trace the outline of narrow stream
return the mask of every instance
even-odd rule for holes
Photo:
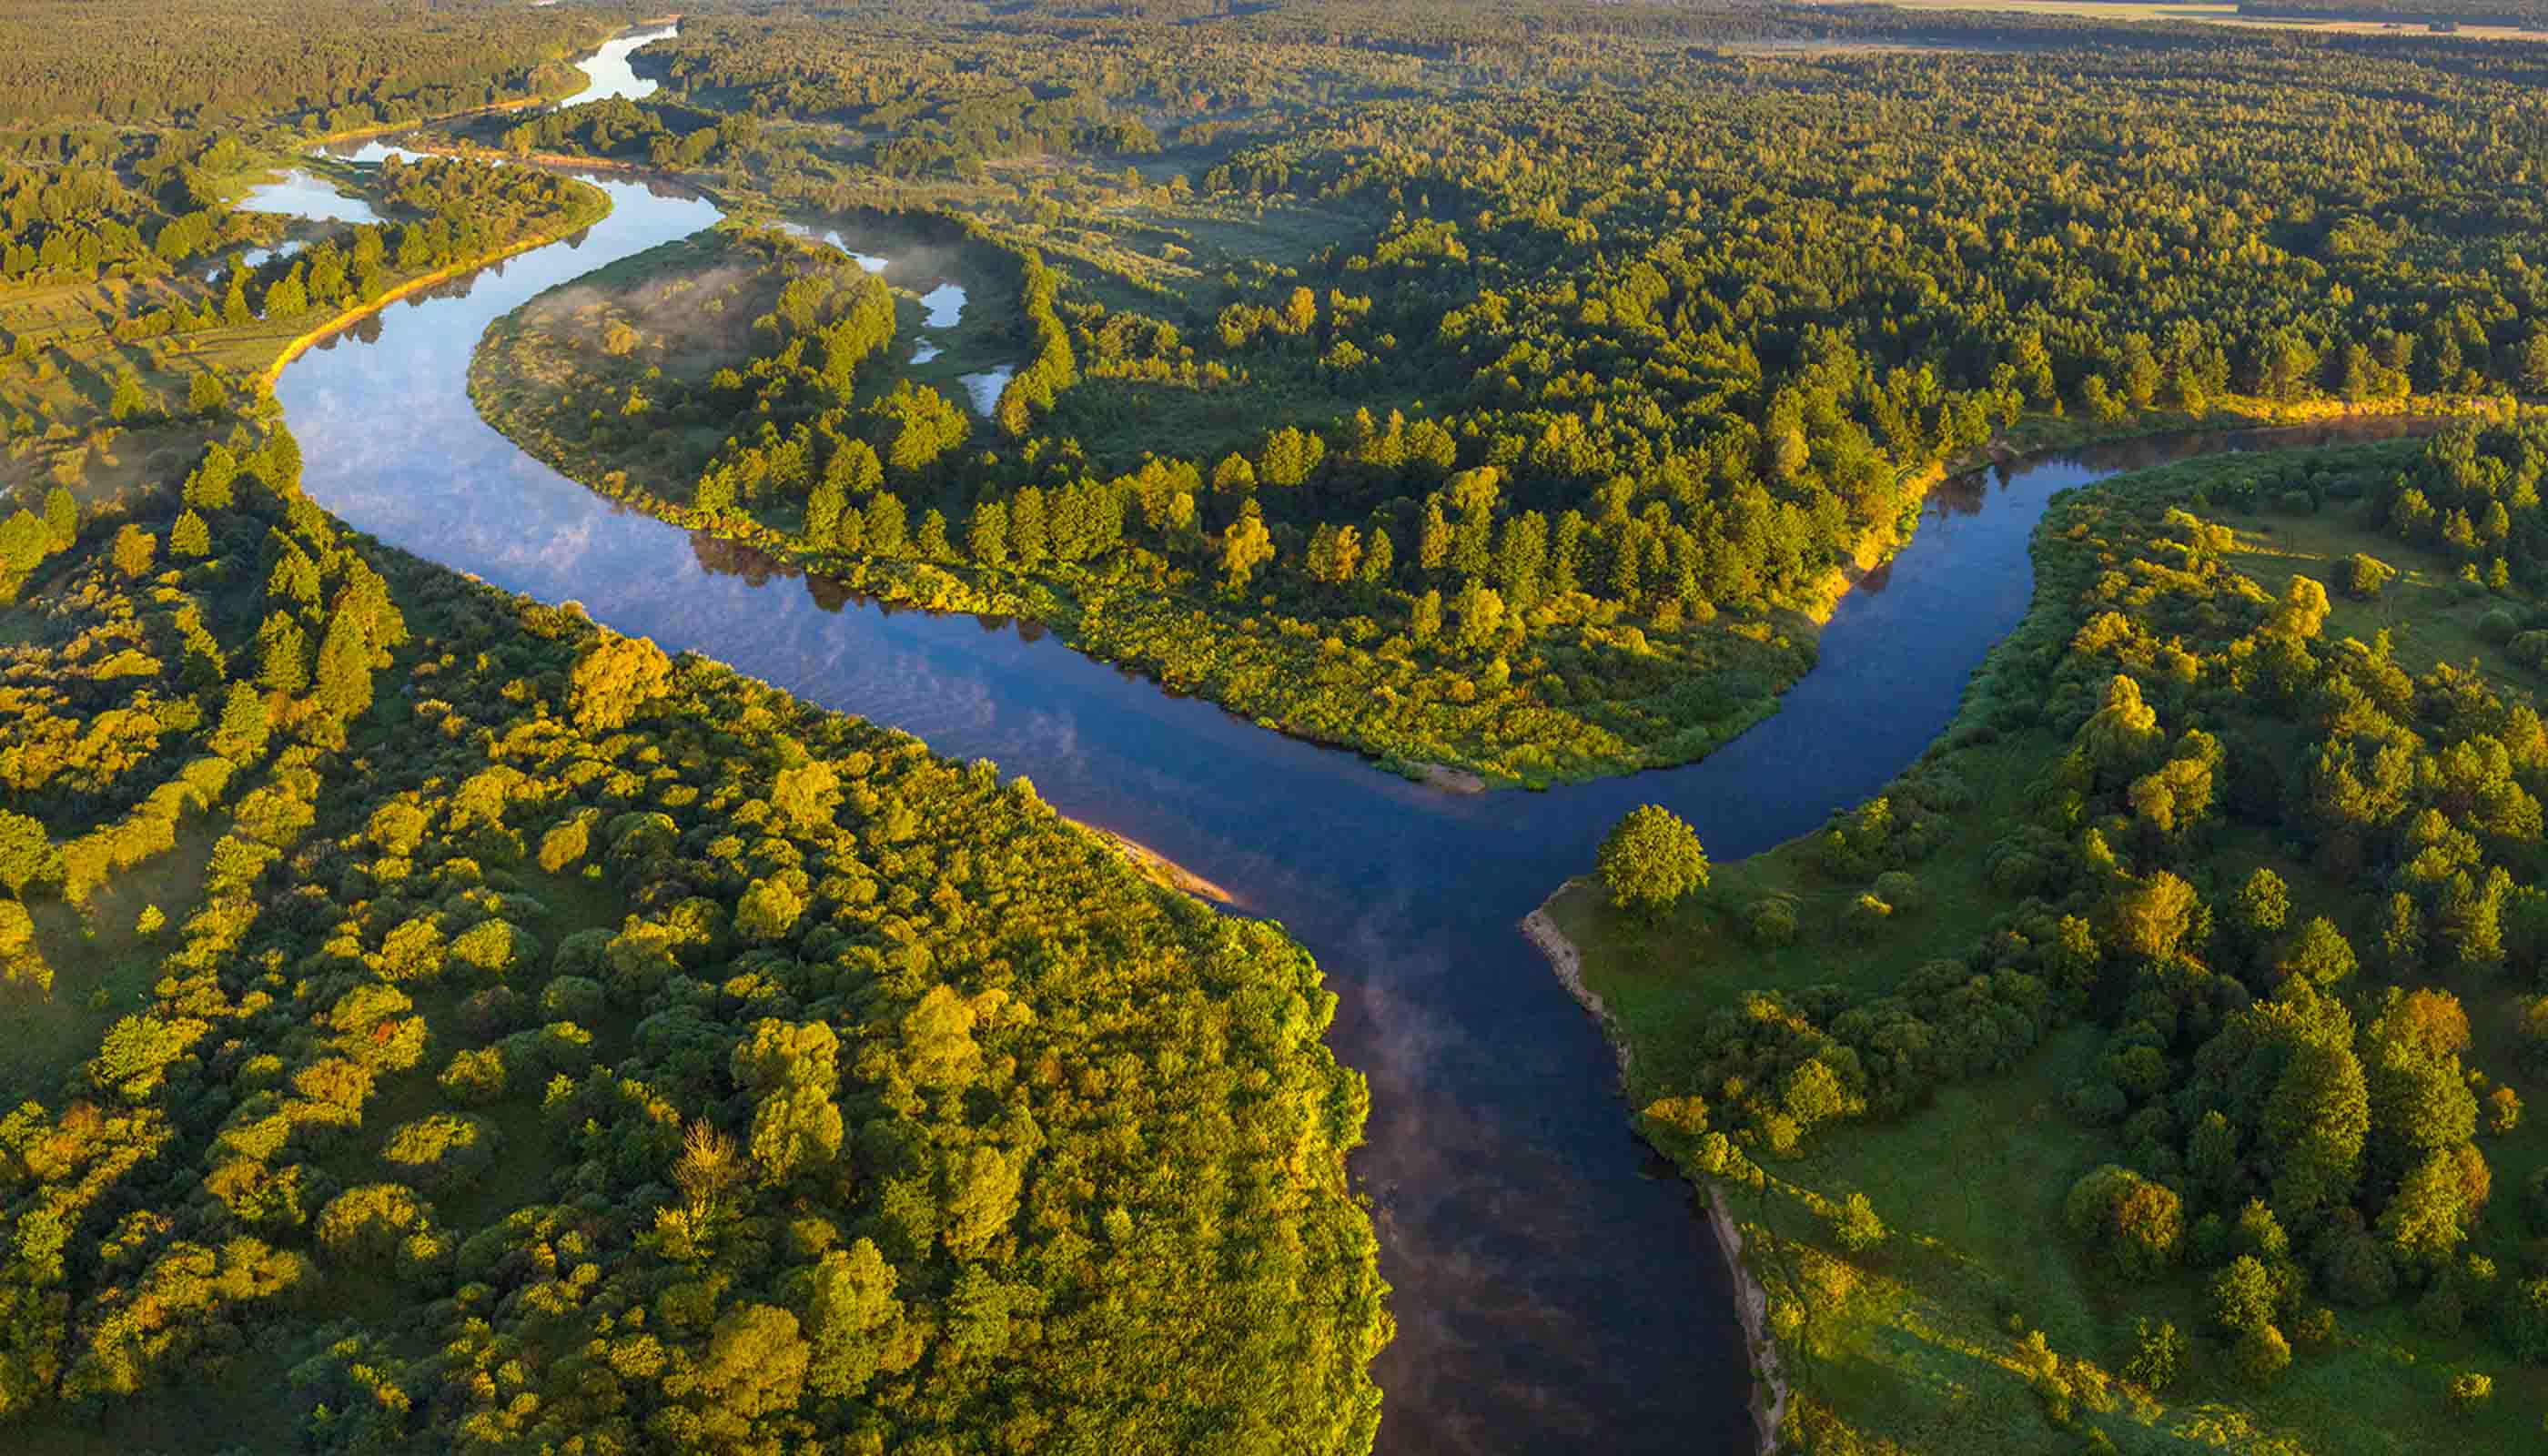
[[[1965,478],[1936,492],[1915,542],[1842,603],[1823,639],[1822,664],[1790,692],[1779,715],[1697,766],[1538,794],[1447,795],[1401,781],[1350,756],[1286,739],[1073,653],[1033,626],[884,608],[613,504],[532,461],[478,418],[465,390],[470,353],[490,322],[548,287],[714,223],[714,207],[674,187],[598,174],[615,212],[588,232],[393,306],[299,358],[277,387],[316,500],[358,527],[430,559],[547,600],[576,599],[613,628],[717,658],[813,700],[918,734],[943,756],[992,759],[1065,812],[1126,834],[1240,894],[1245,912],[1278,919],[1315,952],[1341,1000],[1333,1048],[1372,1082],[1370,1140],[1353,1165],[1378,1227],[1400,1333],[1374,1371],[1387,1396],[1380,1447],[1391,1453],[1546,1451],[1588,1442],[1606,1453],[1748,1450],[1748,1372],[1721,1262],[1685,1189],[1632,1139],[1602,1041],[1513,927],[1557,882],[1587,867],[1600,834],[1630,806],[1661,801],[1693,823],[1719,861],[1771,848],[1878,788],[1941,731],[1973,669],[2029,600],[2028,534],[2051,494],[2138,464],[2260,442],[2254,435],[2147,442]],[[2287,445],[2331,437],[2316,429],[2271,438]]]

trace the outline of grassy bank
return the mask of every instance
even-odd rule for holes
[[[2263,1385],[2239,1376],[2194,1256],[2145,1283],[2118,1278],[2065,1228],[2064,1195],[2100,1164],[2168,1162],[2079,1107],[2079,1084],[2115,1055],[2112,1023],[2133,972],[2117,964],[1989,1068],[1924,1080],[1905,1106],[1846,1111],[1801,1136],[1754,1116],[1786,1072],[1756,1048],[1779,1042],[1872,1063],[1881,1056],[1853,1016],[1916,1012],[1939,1037],[1973,1035],[1937,1009],[1939,988],[1978,976],[1964,1005],[1992,1005],[1992,977],[2052,974],[2021,952],[2065,911],[2108,933],[2108,890],[2064,897],[2010,864],[2013,853],[2063,854],[2041,834],[2077,719],[2056,687],[2096,647],[2083,630],[2098,610],[2170,619],[2204,674],[2220,671],[2203,645],[2221,626],[2166,613],[2170,580],[2142,546],[2185,530],[2159,520],[2172,504],[2227,530],[2211,542],[2216,600],[2275,600],[2294,572],[2328,583],[2331,601],[2311,650],[2326,657],[2385,640],[2401,673],[2434,683],[2438,666],[2476,673],[2516,707],[2532,700],[2538,676],[2505,647],[2505,624],[2539,616],[2528,592],[2466,582],[2458,556],[2406,541],[2377,516],[2385,487],[2422,448],[2397,445],[2201,460],[2118,479],[2054,504],[2037,538],[2038,593],[2028,618],[1981,670],[1952,729],[1881,797],[1898,853],[1866,853],[1868,812],[1714,872],[1710,886],[1656,923],[1617,913],[1589,881],[1566,886],[1545,908],[1544,946],[1581,953],[1581,979],[1624,1048],[1623,1075],[1647,1133],[1694,1178],[1732,1197],[1793,1397],[1783,1437],[1808,1450],[2390,1453],[2431,1449],[2515,1450],[2536,1442],[2548,1405],[2548,1374],[2506,1355],[2488,1310],[2495,1286],[2535,1275],[2542,1257],[2521,1192],[2548,1161],[2548,1136],[2533,1121],[2478,1138],[2496,1194],[2454,1266],[2435,1276],[2401,1274],[2397,1298],[2359,1307],[2323,1289],[2314,1262],[2298,1305],[2336,1310],[2287,1372]],[[2293,823],[2261,823],[2256,779],[2302,780],[2315,752],[2220,701],[2194,719],[2230,747],[2225,807],[2201,832],[2163,849],[2090,812],[2127,871],[2173,865],[2228,919],[2230,892],[2260,865],[2288,883],[2291,928],[2322,915],[2363,947],[2378,945],[2364,873]],[[2387,963],[2372,952],[2344,994],[2367,1026],[2387,985],[2446,990],[2466,1009],[2472,1083],[2531,1100],[2548,1090],[2517,1030],[2528,974],[2517,948],[2503,964]],[[2171,1385],[2134,1378],[2138,1330],[2164,1321],[2189,1337],[2191,1355]],[[2341,591],[2357,553],[2399,569],[2376,596]],[[1874,924],[1858,905],[1885,864],[1910,876]],[[2244,964],[2225,927],[2188,963],[2226,974]],[[1877,1243],[1842,1231],[1849,1197],[1860,1194],[1883,1228]],[[2156,583],[2138,606],[2107,590],[2126,578]],[[2451,1382],[2480,1375],[2493,1383],[2483,1398],[2455,1401]],[[1791,937],[1759,928],[1773,904]]]

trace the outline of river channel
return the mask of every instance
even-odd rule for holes
[[[1353,1160],[1379,1232],[1399,1334],[1374,1369],[1386,1396],[1380,1447],[1391,1454],[1549,1450],[1697,1453],[1749,1450],[1748,1372],[1725,1272],[1688,1191],[1632,1139],[1602,1039],[1514,927],[1557,883],[1587,868],[1600,835],[1628,807],[1658,801],[1691,822],[1720,862],[1772,847],[1877,789],[1943,729],[1972,669],[2020,617],[2031,594],[2028,534],[2051,495],[2123,469],[2207,450],[2317,442],[2328,431],[2156,441],[2042,460],[1946,484],[1909,547],[1843,600],[1823,636],[1821,664],[1789,692],[1779,713],[1699,765],[1540,793],[1445,794],[1384,774],[1356,757],[1289,740],[1077,654],[1028,625],[881,607],[608,502],[533,461],[479,419],[465,389],[471,351],[493,320],[549,287],[716,222],[714,206],[672,186],[595,174],[615,210],[591,230],[394,305],[299,357],[276,387],[317,501],[381,540],[543,600],[576,599],[613,628],[716,658],[812,700],[916,734],[943,756],[991,759],[1065,813],[1128,835],[1237,893],[1242,912],[1278,919],[1316,954],[1341,1003],[1331,1045],[1372,1086],[1369,1143]]]

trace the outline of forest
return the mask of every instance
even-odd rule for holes
[[[2415,415],[2409,442],[2194,462],[2063,497],[2038,532],[2036,603],[1943,740],[1881,795],[1767,856],[1708,864],[1704,824],[1637,813],[1548,910],[1620,1019],[1637,1132],[1732,1208],[1788,1392],[1777,1439],[1799,1450],[2389,1452],[2407,1431],[2518,1450],[2548,1427],[2548,895],[2540,887],[2548,580],[2548,273],[2546,48],[2449,32],[2536,19],[2522,3],[2249,4],[2255,15],[2399,22],[2398,36],[1831,4],[710,2],[633,60],[658,91],[568,106],[578,55],[653,16],[584,4],[8,1],[0,139],[0,1440],[30,1452],[1369,1452],[1383,1428],[1374,1365],[1396,1333],[1373,1194],[1352,1172],[1372,1093],[1327,1046],[1340,1001],[1283,926],[1208,908],[1004,773],[366,538],[314,500],[272,385],[289,358],[388,303],[592,227],[608,205],[567,162],[701,191],[729,220],[531,299],[479,342],[468,387],[487,422],[592,491],[885,602],[1029,620],[1166,688],[1444,787],[1538,787],[1696,761],[1764,720],[1817,658],[1821,625],[1963,471],[2034,450],[2229,423]],[[379,221],[287,218],[246,199],[286,170]],[[359,165],[310,147],[396,127],[409,153]]]
[[[1492,782],[1542,783],[1692,759],[1754,722],[1814,657],[1815,622],[1839,589],[1903,535],[1942,470],[1991,449],[2237,418],[2462,409],[2548,386],[2548,338],[2530,322],[2548,283],[2522,252],[2537,226],[2538,56],[2522,47],[2127,36],[2089,49],[1799,59],[1664,45],[1665,27],[1551,45],[1563,83],[1516,87],[1493,54],[1382,34],[1311,48],[1257,15],[1226,30],[1052,17],[1050,47],[961,45],[889,8],[879,16],[705,16],[642,55],[669,91],[513,128],[508,145],[659,161],[771,214],[961,239],[968,287],[1015,299],[1005,359],[977,343],[970,363],[1015,371],[990,410],[887,367],[841,394],[815,379],[808,353],[737,394],[629,399],[638,356],[590,360],[540,405],[548,420],[498,419],[551,464],[663,514],[780,547],[880,595],[1036,614],[1079,646],[1283,730],[1408,766],[1448,765]],[[698,449],[741,407],[755,429]],[[1245,56],[1246,87],[1198,83]],[[1094,139],[1092,117],[1151,134]],[[778,362],[797,341],[774,335],[753,357]],[[866,532],[870,504],[906,526]],[[489,349],[481,399],[506,368]]]
[[[2472,1449],[2517,1449],[2542,1431],[2548,1340],[2548,1151],[2524,1106],[2548,1090],[2548,897],[2538,885],[2548,744],[2535,703],[2548,614],[2510,573],[2543,539],[2537,500],[2548,422],[2536,413],[2409,444],[2183,465],[2106,483],[2055,504],[2037,531],[2035,609],[1977,679],[1951,733],[1881,794],[1774,853],[1624,897],[1674,862],[1622,853],[1552,908],[1591,950],[1587,980],[1622,1011],[1646,1136],[1746,1208],[1775,1342],[1795,1380],[1790,1434],[1809,1451],[1884,1450],[1939,1414],[1920,1379],[1977,1346],[2001,1395],[1959,1429],[1957,1449],[2149,1449],[2224,1402],[2254,1412],[2236,1450],[2274,1430],[2307,1451],[2387,1450],[2388,1433],[2449,1412]],[[2008,1180],[1991,1217],[1914,1172],[1956,1159]]]

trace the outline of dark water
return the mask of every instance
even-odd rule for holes
[[[1351,757],[1267,734],[1204,702],[1174,697],[1026,628],[851,603],[843,592],[613,505],[529,460],[478,418],[464,391],[469,353],[490,321],[547,287],[715,221],[713,208],[670,189],[602,177],[616,211],[592,231],[393,308],[292,365],[277,390],[304,450],[310,494],[353,524],[410,550],[542,599],[576,599],[612,627],[712,656],[814,700],[916,733],[945,756],[991,758],[1063,811],[1129,835],[1239,893],[1246,911],[1280,920],[1316,953],[1342,1003],[1331,1044],[1372,1082],[1371,1141],[1354,1164],[1379,1228],[1400,1335],[1375,1369],[1386,1396],[1381,1447],[1390,1453],[1556,1450],[1696,1453],[1749,1449],[1748,1375],[1722,1265],[1683,1184],[1654,1174],[1627,1130],[1606,1047],[1514,926],[1558,881],[1587,867],[1599,835],[1630,806],[1661,801],[1691,821],[1720,861],[1770,848],[1875,790],[1937,736],[1973,668],[2029,600],[2028,533],[2050,494],[2129,466],[2252,440],[2176,441],[2049,460],[1940,490],[1912,546],[1841,604],[1823,639],[1823,665],[1792,689],[1780,714],[1698,766],[1545,793],[1453,796],[1404,783]]]

